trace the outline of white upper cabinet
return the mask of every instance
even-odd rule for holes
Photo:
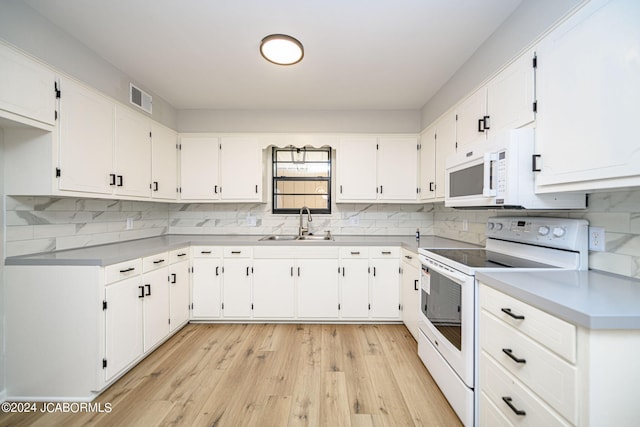
[[[538,104],[536,150],[541,156],[540,168],[536,180],[537,192],[592,190],[640,185],[640,146],[637,129],[640,93],[640,3],[632,0],[619,0],[615,1],[593,0],[549,34],[536,48],[538,59],[537,90]]]
[[[114,173],[115,177],[114,194],[130,196],[149,197],[150,193],[151,171],[151,129],[149,121],[141,115],[125,107],[117,106],[116,108]]]
[[[208,137],[182,136],[180,139],[180,164],[181,190],[180,195],[182,200],[218,200],[220,196],[220,188],[218,168],[219,150],[219,139],[216,137]]]
[[[377,167],[379,190],[378,199],[382,201],[416,201],[418,194],[417,188],[418,182],[418,141],[417,137],[385,137],[379,139],[378,160]]]
[[[519,128],[535,121],[534,94],[535,71],[534,64],[534,53],[531,51],[521,56],[495,76],[485,85],[480,88],[459,104],[457,108],[457,151],[462,152],[487,140],[491,134],[501,130]]]
[[[436,123],[436,148],[435,171],[435,198],[443,201],[445,194],[445,173],[446,159],[450,156],[456,153],[456,116],[455,111],[450,111],[440,118]]]
[[[413,202],[417,200],[418,177],[418,139],[414,136],[380,137],[362,137],[345,137],[340,139],[336,155],[337,167],[337,194],[336,201],[341,202]]]
[[[55,120],[55,105],[56,97],[54,72],[33,60],[0,43],[0,117],[9,119],[13,121],[52,131]]]
[[[181,200],[245,202],[264,202],[264,156],[258,138],[251,137],[229,136],[221,137],[205,135],[183,135],[181,139],[181,161]]]
[[[257,138],[247,137],[222,137],[220,144],[220,165],[221,201],[263,201],[263,177],[264,159],[262,149]]]
[[[436,125],[434,124],[429,127],[421,134],[420,141],[421,150],[420,151],[420,199],[424,201],[429,201],[434,199],[436,194]]]
[[[172,200],[176,199],[178,183],[177,182],[177,134],[169,128],[153,123],[151,133],[151,172],[152,176],[151,183],[151,198]]]
[[[337,201],[356,201],[354,202],[376,200],[377,194],[377,173],[376,169],[377,159],[377,137],[349,137],[340,139],[336,155],[337,169]]]
[[[67,78],[60,78],[60,84],[61,96],[60,100],[59,147],[59,169],[60,173],[59,184],[59,189],[83,192],[108,194],[112,193],[112,186],[117,184],[113,170],[114,134],[115,108],[114,103],[107,98]]]

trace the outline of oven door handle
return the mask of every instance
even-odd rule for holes
[[[451,280],[456,282],[462,284],[467,280],[467,276],[462,273],[460,273],[441,268],[434,265],[426,265],[427,268],[450,279]]]
[[[495,187],[493,166],[495,161],[497,161],[498,157],[497,153],[484,153],[484,165],[483,194],[484,197],[494,197],[497,195],[497,191]]]

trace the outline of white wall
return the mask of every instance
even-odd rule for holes
[[[5,351],[4,344],[5,340],[4,327],[4,317],[5,313],[4,300],[4,270],[5,248],[5,216],[3,213],[0,217],[0,305],[0,401],[4,401],[5,377]],[[2,127],[0,127],[0,212],[5,213],[4,179],[4,135]]]
[[[344,133],[420,133],[420,112],[416,110],[350,110],[346,111],[310,110],[182,110],[178,112],[178,132],[305,132],[313,133],[317,132]]]
[[[494,33],[426,104],[421,111],[421,128],[424,129],[504,65],[516,56],[569,12],[586,0],[524,0],[521,4],[512,14]]]
[[[151,91],[141,82],[135,81],[91,50],[81,42],[47,20],[23,2],[16,0],[0,0],[0,38],[55,68],[84,82],[122,103],[129,104],[129,83],[132,82],[144,90],[150,92],[153,96],[153,119],[173,129],[177,127],[177,113],[175,109],[160,97]]]

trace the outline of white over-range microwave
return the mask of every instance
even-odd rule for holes
[[[569,193],[535,194],[535,176],[538,158],[534,151],[534,128],[524,128],[499,132],[479,148],[450,156],[446,162],[445,191],[445,206],[460,208],[546,209],[582,209],[586,207],[586,193]]]

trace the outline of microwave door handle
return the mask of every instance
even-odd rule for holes
[[[485,153],[484,158],[484,167],[483,190],[483,197],[494,197],[498,194],[494,185],[494,178],[493,167],[494,163],[497,159],[497,153]]]

